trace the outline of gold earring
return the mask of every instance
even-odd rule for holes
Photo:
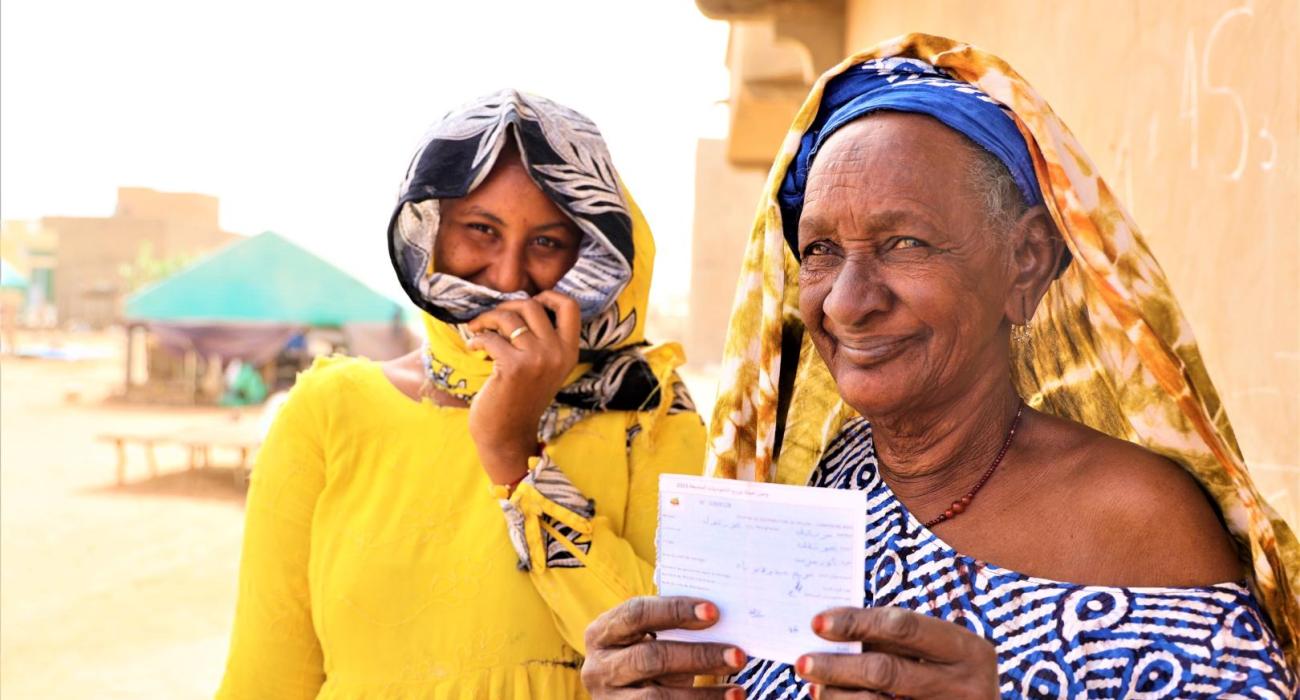
[[[1029,326],[1031,320],[1026,307],[1024,299],[1022,297],[1022,318],[1024,318],[1024,322],[1019,324],[1012,324],[1012,340],[1018,345],[1024,346],[1028,344],[1031,338],[1031,334]]]
[[[1018,345],[1026,345],[1030,342],[1031,335],[1028,323],[1024,324],[1012,324],[1011,329],[1011,336],[1013,341]]]

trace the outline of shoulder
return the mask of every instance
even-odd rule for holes
[[[1078,507],[1082,522],[1108,560],[1099,565],[1130,586],[1196,586],[1239,580],[1244,572],[1232,541],[1212,501],[1195,478],[1175,462],[1145,448],[1066,421],[1057,421],[1070,467],[1066,474],[1068,499]]]
[[[360,383],[364,383],[372,377],[376,363],[364,359],[341,355],[332,355],[315,359],[311,366],[298,375],[291,393],[296,396],[310,396],[314,398],[321,398],[342,389],[353,388]]]
[[[684,353],[678,343],[666,343],[646,348],[641,354],[650,375],[648,379],[657,385],[651,389],[658,391],[658,399],[652,407],[626,412],[627,432],[627,446],[634,458],[648,450],[653,459],[659,459],[665,451],[678,452],[687,456],[690,461],[702,464],[705,439],[705,426],[685,381],[677,370],[684,362]],[[690,473],[699,473],[698,464],[693,464]]]
[[[679,371],[685,363],[685,354],[680,344],[675,342],[667,342],[648,347],[641,352],[641,356],[653,379],[657,383],[661,401],[657,408],[637,413],[661,414],[665,413],[670,416],[685,413],[693,415],[699,420],[697,406],[692,397],[686,382]]]
[[[333,415],[354,405],[373,403],[366,395],[380,389],[377,383],[385,380],[379,364],[365,359],[336,355],[317,358],[310,367],[299,374],[281,411],[286,413],[321,417]]]
[[[376,427],[386,425],[393,414],[389,401],[398,393],[382,385],[387,382],[381,364],[361,358],[337,355],[317,358],[309,368],[300,373],[288,395],[270,420],[263,451],[270,447],[279,450],[325,450],[329,446],[353,439],[359,435],[373,434]]]
[[[859,416],[848,419],[827,445],[822,461],[833,459],[841,453],[847,451],[862,451],[873,438],[871,425],[868,420]]]

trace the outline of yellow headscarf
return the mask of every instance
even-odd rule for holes
[[[718,477],[804,484],[828,442],[855,413],[840,400],[834,381],[804,332],[797,310],[797,264],[785,241],[777,192],[803,136],[816,117],[826,82],[853,66],[876,58],[903,57],[924,60],[975,86],[1010,109],[1028,145],[1045,203],[1075,260],[1049,290],[1032,322],[1030,343],[1013,351],[1013,378],[1021,394],[1032,407],[1147,447],[1183,465],[1213,496],[1241,550],[1249,559],[1248,573],[1261,604],[1269,614],[1291,664],[1300,666],[1300,546],[1291,530],[1262,498],[1251,480],[1233,432],[1189,328],[1163,274],[1131,218],[1101,177],[1077,140],[1036,91],[1002,60],[959,41],[912,33],[858,53],[825,73],[815,84],[793,122],[768,178],[743,264],[724,353],[723,374],[711,426],[708,472]],[[797,360],[782,355],[787,350],[800,343]]]

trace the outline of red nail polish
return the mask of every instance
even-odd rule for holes
[[[810,687],[810,694],[813,700],[818,700],[820,696],[821,686],[817,684],[812,684]]]
[[[812,621],[812,628],[814,632],[820,634],[828,630],[830,626],[829,621],[823,614],[817,614]]]
[[[731,667],[737,669],[743,668],[747,660],[746,654],[738,648],[733,647],[728,649],[724,653],[724,661]]]
[[[810,657],[806,656],[802,656],[797,659],[795,666],[796,673],[801,676],[805,676],[810,672],[812,665],[812,661]]]
[[[745,700],[745,695],[744,690],[740,688],[731,688],[725,693],[726,700]]]
[[[718,610],[715,605],[705,602],[696,605],[694,611],[697,618],[702,621],[713,621],[717,619],[719,615]]]

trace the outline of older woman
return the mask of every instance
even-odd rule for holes
[[[427,346],[386,364],[342,357],[323,359],[301,376],[260,451],[250,490],[238,605],[221,698],[582,698],[583,631],[598,614],[632,596],[653,594],[654,516],[659,474],[700,470],[704,429],[674,371],[684,358],[676,345],[647,346],[643,332],[655,248],[650,230],[619,179],[596,126],[581,114],[543,98],[507,90],[479,99],[436,123],[409,166],[388,231],[387,242],[399,280],[425,316]]]
[[[710,601],[675,598],[632,600],[590,627],[584,679],[597,697],[619,697],[627,689],[653,687],[656,697],[997,697],[1293,697],[1296,622],[1295,540],[1258,500],[1193,343],[1153,259],[1068,132],[1026,84],[998,60],[947,39],[914,35],[850,59],[822,79],[796,121],[751,248],[727,350],[737,370],[724,387],[714,421],[715,475],[867,491],[868,519],[864,608],[826,610],[808,623],[828,640],[864,642],[862,654],[805,654],[794,666],[745,656],[739,646],[655,641],[656,629],[708,627],[719,615]],[[729,685],[685,689],[691,674],[728,675]],[[802,323],[782,316],[796,302]],[[788,352],[803,333],[802,353]]]

